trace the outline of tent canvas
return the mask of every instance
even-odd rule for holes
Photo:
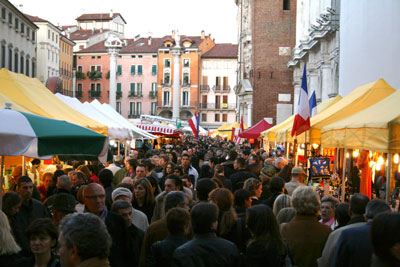
[[[98,110],[87,102],[81,103],[78,99],[70,97],[58,93],[54,94],[65,103],[74,109],[88,117],[92,119],[100,122],[104,124],[108,127],[108,135],[110,139],[123,140],[131,140],[131,130],[126,127],[122,126],[110,118],[104,113]]]
[[[0,71],[0,82],[2,86],[0,88],[0,94],[4,95],[30,112],[39,115],[49,118],[64,120],[93,130],[102,134],[107,134],[107,127],[99,122],[93,120],[73,109],[59,99],[50,91],[37,79],[28,77],[22,74],[15,73],[3,68]]]
[[[261,132],[262,132],[272,127],[270,124],[263,119],[264,120],[261,120],[256,124],[242,133],[240,136],[240,137],[245,138],[249,138],[258,139],[260,136]]]
[[[311,118],[310,122],[311,126],[310,130],[298,136],[297,136],[298,143],[304,143],[306,142],[320,144],[321,134],[321,128],[329,124],[333,123],[356,113],[378,102],[396,91],[387,83],[382,78],[377,81],[368,83],[359,87],[358,87],[345,97],[333,105],[329,107],[322,112]],[[294,140],[291,136],[292,125],[286,129],[282,130],[277,133],[277,139],[283,142],[293,142]]]
[[[294,119],[294,116],[292,115],[284,121],[277,125],[276,125],[260,134],[266,139],[271,142],[275,141],[279,141],[281,140],[276,140],[276,134],[281,131],[290,127],[292,127]],[[325,100],[320,103],[317,107],[317,113],[321,113],[323,111],[327,108],[341,100],[343,98],[339,95],[336,96]]]
[[[109,105],[104,103],[105,104],[101,104],[98,100],[94,100],[89,104],[91,105],[102,112],[105,113],[114,120],[120,124],[127,127],[133,131],[133,138],[153,139],[157,138],[157,137],[145,131],[140,129],[131,123],[126,119],[123,117]]]
[[[400,152],[400,110],[399,106],[400,100],[400,91],[397,91],[375,104],[359,112],[334,123],[324,126],[321,130],[321,144],[325,147],[335,147],[353,149],[361,149],[387,153],[390,152]]]

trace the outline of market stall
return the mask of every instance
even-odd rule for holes
[[[355,151],[354,154],[358,160],[357,165],[362,171],[360,190],[363,194],[371,195],[371,179],[375,183],[375,172],[385,168],[385,164],[387,164],[386,177],[387,177],[386,188],[386,192],[391,192],[395,181],[391,180],[393,167],[397,167],[396,170],[399,171],[399,155],[395,154],[395,160],[392,161],[393,154],[400,152],[400,111],[399,107],[400,99],[400,91],[397,91],[375,104],[359,112],[334,123],[324,126],[321,130],[321,144],[325,147],[335,147]],[[390,193],[385,193],[386,200],[389,200]]]

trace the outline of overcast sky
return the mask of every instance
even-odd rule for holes
[[[201,30],[205,30],[206,34],[211,33],[211,37],[218,43],[237,43],[237,32],[238,28],[236,19],[237,13],[237,7],[234,0],[202,0],[198,1],[192,0],[107,0],[68,0],[64,1],[54,0],[10,0],[17,8],[21,3],[23,13],[40,17],[49,21],[55,25],[74,25],[78,16],[84,13],[104,13],[108,12],[112,9],[114,13],[121,13],[127,23],[125,33],[125,38],[131,38],[139,34],[152,33],[154,37],[159,37],[170,34],[173,29],[178,29],[181,35],[201,35]]]

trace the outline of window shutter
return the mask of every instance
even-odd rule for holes
[[[122,65],[118,65],[117,70],[118,75],[121,75],[122,73]]]
[[[156,75],[157,73],[157,66],[156,65],[152,65],[152,75]]]
[[[121,83],[117,83],[117,91],[120,92],[121,92]]]
[[[135,66],[136,67],[135,65],[131,65],[131,75],[135,75],[136,70]]]
[[[142,65],[138,65],[138,75],[142,75]]]

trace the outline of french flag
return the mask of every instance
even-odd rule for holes
[[[199,134],[199,117],[197,113],[195,113],[195,114],[188,122],[192,130],[195,137],[197,138]]]
[[[310,104],[310,100],[308,94],[307,82],[306,71],[306,65],[304,65],[304,70],[303,74],[301,87],[298,99],[298,101],[295,106],[295,116],[291,134],[292,138],[295,134],[296,136],[310,129],[310,117],[312,110]],[[315,101],[315,91],[314,93],[314,97]],[[316,100],[315,105],[316,107]]]

